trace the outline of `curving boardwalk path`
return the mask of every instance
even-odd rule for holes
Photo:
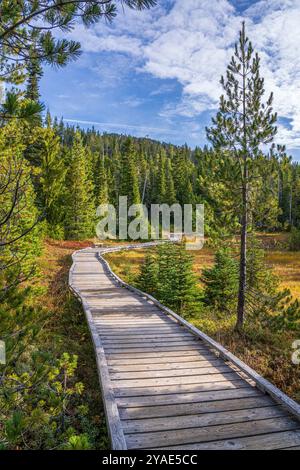
[[[107,264],[95,248],[78,251],[73,256],[73,264],[70,274],[70,287],[82,302],[94,343],[103,398],[112,448],[116,450],[135,449],[295,449],[300,448],[300,406],[291,400],[219,345],[176,315],[145,295],[126,289],[119,279],[111,273]]]

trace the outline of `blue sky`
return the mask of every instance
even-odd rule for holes
[[[127,133],[139,136],[145,136],[177,144],[202,145],[206,143],[205,128],[216,111],[221,90],[219,83],[220,76],[226,69],[242,20],[246,20],[248,34],[262,59],[262,71],[265,78],[266,92],[274,91],[275,96],[274,107],[280,116],[277,142],[285,144],[293,156],[300,159],[300,55],[298,51],[300,39],[300,0],[158,0],[158,6],[150,11],[136,12],[126,10],[120,14],[111,26],[101,22],[89,29],[78,24],[69,36],[81,42],[83,52],[81,58],[60,71],[47,69],[41,84],[42,97],[52,114],[83,127],[93,126],[100,131]]]

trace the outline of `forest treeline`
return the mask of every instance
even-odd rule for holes
[[[35,133],[30,132],[30,141],[25,153],[35,196],[35,205],[46,224],[46,234],[54,238],[81,239],[95,236],[96,210],[99,205],[109,203],[118,208],[119,196],[128,196],[128,204],[144,203],[148,208],[153,204],[204,204],[206,216],[206,234],[212,237],[225,236],[235,233],[239,224],[239,195],[236,190],[238,176],[236,175],[232,155],[216,151],[208,147],[191,149],[186,145],[181,147],[144,138],[98,132],[94,129],[85,130],[66,125],[63,121],[59,122],[48,113],[44,126],[33,129]],[[254,231],[276,231],[296,229],[300,228],[300,167],[286,152],[283,146],[273,147],[267,158],[263,154],[256,157],[256,178],[250,199],[253,210],[250,226]]]

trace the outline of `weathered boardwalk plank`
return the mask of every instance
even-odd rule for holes
[[[150,297],[133,289],[125,289],[124,283],[110,272],[108,265],[99,254],[99,249],[90,248],[74,253],[69,283],[72,290],[82,301],[94,344],[102,392],[106,413],[112,448],[117,450],[134,449],[231,449],[297,449],[300,445],[300,407],[218,344]]]

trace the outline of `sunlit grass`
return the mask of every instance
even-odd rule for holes
[[[294,298],[300,298],[300,252],[276,251],[271,251],[267,253],[267,260],[273,268],[275,273],[278,277],[280,281],[280,288],[289,288]]]
[[[274,273],[278,276],[281,289],[290,289],[293,297],[300,299],[300,252],[290,252],[286,250],[280,249],[279,241],[285,240],[282,234],[263,235],[264,243],[266,247],[266,262],[274,269]],[[145,258],[146,250],[134,250],[115,253],[111,253],[106,256],[107,260],[111,263],[112,267],[118,275],[123,276],[127,281],[138,274],[140,266]],[[202,250],[192,252],[194,259],[194,270],[199,280],[201,286],[201,274],[203,269],[214,264],[214,249],[205,246]],[[274,247],[277,243],[279,248],[270,250],[268,246]]]

